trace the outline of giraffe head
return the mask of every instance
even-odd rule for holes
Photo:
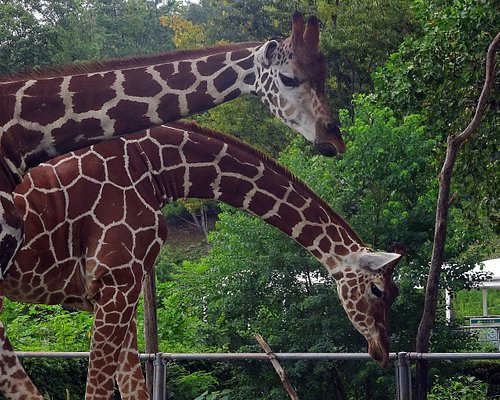
[[[345,145],[341,136],[338,124],[332,118],[324,91],[326,71],[326,64],[324,55],[319,52],[319,20],[315,17],[310,17],[306,25],[300,13],[295,13],[293,17],[292,32],[291,36],[281,41],[277,40],[270,40],[263,45],[257,56],[257,75],[255,85],[257,94],[276,116],[286,124],[300,133],[308,140],[313,143],[319,153],[326,156],[332,156],[345,151]]]
[[[389,360],[389,320],[388,316],[389,310],[399,292],[398,288],[393,281],[392,276],[393,270],[401,255],[396,253],[373,252],[369,249],[364,248],[359,252],[353,253],[347,262],[343,262],[341,267],[338,263],[332,272],[337,284],[337,291],[342,304],[349,318],[354,326],[366,339],[368,343],[368,352],[382,367],[386,367]]]

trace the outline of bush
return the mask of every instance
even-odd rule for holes
[[[487,384],[469,376],[459,376],[457,377],[448,379],[441,383],[437,383],[433,386],[427,400],[487,400]]]
[[[24,359],[23,364],[28,374],[31,378],[33,382],[43,396],[52,400],[65,400],[69,397],[71,399],[80,399],[84,398],[87,373],[88,359]]]

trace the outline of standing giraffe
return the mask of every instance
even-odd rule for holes
[[[345,150],[338,126],[333,122],[324,92],[326,66],[324,56],[318,51],[319,23],[315,17],[310,18],[306,26],[301,15],[297,13],[293,16],[292,35],[283,41],[272,40],[262,43],[242,43],[196,50],[180,51],[154,56],[108,61],[32,73],[26,76],[10,77],[0,80],[0,278],[7,272],[12,258],[21,242],[23,223],[12,202],[12,191],[27,169],[56,156],[117,136],[128,134],[203,111],[244,94],[253,94],[260,98],[278,118],[313,142],[322,155],[334,155]]]
[[[253,214],[292,237],[320,261],[335,280],[342,305],[354,326],[367,339],[369,353],[382,367],[388,364],[388,312],[398,292],[391,275],[399,254],[374,252],[365,246],[351,227],[303,183],[274,161],[236,139],[189,124],[176,123],[117,139],[59,157],[30,171],[14,192],[14,200],[26,224],[25,242],[17,254],[10,272],[0,284],[0,295],[16,301],[50,304],[65,304],[95,313],[86,395],[86,399],[110,399],[116,377],[123,399],[147,398],[139,363],[136,341],[136,308],[144,276],[152,267],[167,232],[160,209],[166,204],[179,198],[197,198],[218,200]],[[35,390],[16,358],[0,325],[0,389],[12,394],[13,387]]]

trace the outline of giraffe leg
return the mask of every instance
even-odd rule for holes
[[[108,400],[113,397],[114,387],[114,379],[121,350],[131,322],[134,317],[141,287],[139,286],[125,293],[123,287],[105,286],[100,289],[95,307],[95,316],[86,390],[86,400]]]
[[[21,245],[24,231],[24,225],[23,220],[13,202],[11,193],[0,190],[0,279],[4,276],[11,264],[12,259]]]
[[[138,399],[143,400],[147,400],[150,398],[145,384],[144,377],[141,367],[137,347],[137,334],[136,317],[132,320],[121,350],[117,369],[116,378],[119,387],[121,398],[124,400],[134,400]]]
[[[8,399],[17,400],[42,400],[43,398],[26,373],[15,353],[7,336],[3,325],[0,320],[0,390]],[[3,307],[3,297],[0,297],[0,313]]]

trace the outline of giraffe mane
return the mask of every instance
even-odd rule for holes
[[[260,46],[263,42],[242,42],[239,43],[216,45],[203,48],[175,50],[156,54],[99,60],[67,65],[49,67],[32,70],[24,73],[9,75],[0,78],[0,82],[7,82],[32,79],[39,79],[98,72],[104,72],[119,69],[126,69],[158,64],[173,62],[198,57],[203,57],[229,51],[234,51],[247,48]]]
[[[192,121],[183,120],[169,123],[169,126],[183,130],[186,130],[198,133],[204,136],[208,136],[237,147],[247,154],[255,155],[257,158],[262,159],[276,172],[292,182],[297,188],[307,192],[309,196],[323,208],[331,213],[339,224],[345,229],[350,232],[359,243],[363,245],[363,241],[357,233],[346,221],[343,217],[333,210],[329,204],[319,196],[302,180],[287,168],[265,153],[258,149],[248,144],[244,141],[236,137],[211,129],[207,127],[203,127]]]

